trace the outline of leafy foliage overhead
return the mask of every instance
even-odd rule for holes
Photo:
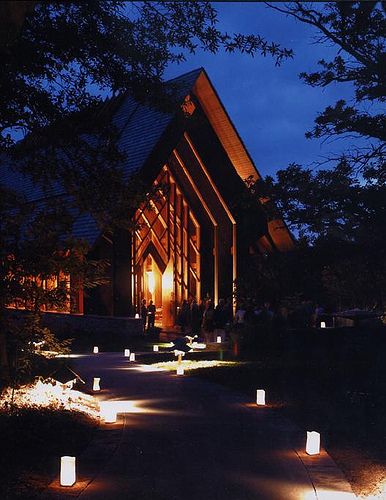
[[[15,136],[9,133],[17,130],[23,135],[56,122],[71,113],[86,109],[103,101],[103,95],[113,95],[119,92],[134,91],[137,97],[159,97],[162,77],[167,64],[180,62],[199,48],[213,52],[223,49],[229,52],[239,51],[251,54],[273,55],[277,64],[293,53],[276,44],[269,43],[257,35],[229,34],[221,32],[217,25],[216,9],[208,2],[125,2],[116,1],[102,2],[87,1],[83,2],[32,2],[35,6],[26,5],[24,14],[19,12],[20,29],[17,37],[9,36],[9,31],[16,27],[5,23],[16,10],[22,10],[23,6],[8,5],[8,17],[0,22],[0,65],[2,69],[0,79],[1,94],[0,109],[0,147],[13,145]],[[9,5],[15,2],[2,2]]]
[[[312,72],[304,72],[299,75],[307,85],[322,88],[332,84],[350,83],[354,91],[354,96],[351,102],[341,99],[325,108],[316,118],[314,128],[307,133],[305,137],[326,139],[346,136],[353,138],[353,147],[344,154],[344,160],[368,179],[376,178],[385,182],[386,178],[385,160],[386,118],[383,110],[386,96],[386,60],[385,43],[386,21],[383,3],[370,1],[355,1],[353,2],[326,2],[322,3],[304,2],[292,2],[284,5],[268,4],[271,8],[281,12],[315,28],[317,32],[316,42],[336,49],[335,54],[330,60],[322,59],[318,62],[319,70]],[[328,159],[335,161],[337,158],[332,157]]]

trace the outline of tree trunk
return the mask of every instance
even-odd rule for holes
[[[3,326],[0,321],[0,393],[5,385],[8,385],[10,379],[9,370],[9,365],[8,361],[7,348],[6,335]]]

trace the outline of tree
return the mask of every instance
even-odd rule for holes
[[[45,301],[55,299],[58,304],[66,299],[65,284],[60,284],[48,294],[40,285],[51,273],[55,274],[60,266],[69,273],[82,271],[87,250],[83,243],[69,238],[75,213],[90,212],[103,230],[130,229],[132,210],[146,200],[146,191],[138,178],[126,178],[122,169],[123,155],[117,145],[117,132],[111,119],[122,93],[131,92],[139,101],[145,101],[164,110],[170,110],[178,94],[178,88],[163,85],[162,76],[168,64],[181,62],[199,47],[214,53],[220,49],[273,56],[277,64],[292,53],[255,35],[225,34],[218,29],[215,8],[208,2],[93,2],[2,2],[0,6],[0,152],[4,163],[31,176],[44,192],[52,188],[59,190],[63,207],[34,206],[0,185],[1,194],[7,201],[1,208],[2,223],[0,230],[3,241],[0,272],[4,280],[4,299],[1,304],[2,309],[19,298],[37,312]],[[0,327],[0,359],[5,367],[4,322]]]
[[[306,256],[312,255],[314,273],[308,272],[309,276],[314,276],[316,281],[313,289],[318,290],[322,282],[331,302],[335,296],[338,303],[347,307],[358,305],[369,307],[377,303],[381,307],[384,301],[384,290],[386,282],[385,256],[386,224],[386,186],[378,183],[363,183],[353,173],[350,167],[344,164],[338,164],[334,169],[313,171],[296,165],[278,171],[275,179],[269,176],[266,180],[266,188],[284,214],[290,228],[298,237],[300,250],[297,254],[304,259],[304,244],[308,246]],[[298,268],[304,268],[303,264],[299,261]]]
[[[159,97],[162,90],[162,75],[168,64],[181,62],[199,46],[207,51],[215,52],[221,48],[231,52],[238,50],[252,54],[259,52],[263,55],[270,54],[275,57],[277,63],[292,53],[257,36],[236,34],[231,36],[218,30],[216,12],[209,2],[131,2],[126,4],[116,1],[106,2],[32,2],[34,9],[28,8],[18,36],[10,38],[8,29],[1,30],[3,38],[0,48],[2,63],[1,86],[0,127],[2,147],[14,144],[14,138],[7,133],[16,128],[24,134],[38,130],[76,111],[81,111],[103,101],[102,95],[112,95],[122,92],[133,91],[137,97]],[[8,5],[9,17],[13,11],[20,10],[20,5],[10,2],[1,2]]]
[[[309,138],[326,139],[341,137],[349,137],[357,141],[341,158],[328,157],[334,162],[343,158],[355,171],[359,172],[367,179],[377,179],[384,183],[386,178],[385,159],[386,119],[381,107],[386,95],[386,76],[385,72],[386,60],[384,32],[386,27],[384,10],[380,2],[365,1],[357,2],[327,2],[323,4],[292,2],[283,6],[268,4],[271,8],[290,16],[303,23],[313,26],[318,34],[315,42],[336,47],[336,53],[332,60],[323,59],[318,62],[320,70],[310,73],[302,72],[299,77],[308,85],[322,88],[332,84],[351,83],[354,93],[354,100],[348,104],[343,98],[323,110],[316,118],[314,128],[305,135]]]
[[[145,100],[164,109],[170,109],[179,90],[163,86],[162,76],[168,64],[180,62],[200,48],[213,52],[223,49],[229,52],[239,51],[251,54],[273,55],[277,64],[293,53],[256,35],[226,34],[218,30],[216,12],[210,2],[85,2],[1,2],[3,18],[0,22],[0,63],[2,70],[0,77],[0,149],[12,154],[12,163],[46,186],[58,181],[83,209],[88,209],[105,222],[106,209],[112,205],[106,193],[114,193],[114,204],[124,203],[120,212],[125,212],[125,200],[130,199],[125,191],[121,193],[119,187],[126,184],[120,165],[123,159],[116,146],[116,132],[110,120],[117,98],[105,103],[105,97],[113,97],[121,93],[132,92],[138,100]],[[103,196],[97,196],[97,190],[101,188],[96,182],[102,170]],[[15,142],[21,137],[28,137],[23,141]]]
[[[3,188],[1,200],[0,213],[5,214],[0,220],[0,238],[2,243],[0,250],[0,323],[2,329],[1,348],[2,383],[9,381],[9,375],[14,383],[18,379],[22,370],[26,376],[36,355],[35,346],[44,344],[44,350],[55,350],[62,349],[68,344],[59,342],[49,330],[41,325],[41,311],[46,310],[67,311],[72,308],[72,304],[80,284],[87,288],[93,287],[106,282],[105,271],[108,264],[106,261],[94,261],[85,258],[88,251],[88,244],[72,237],[73,216],[65,204],[58,204],[56,200],[43,203],[27,203],[23,196],[16,197],[14,192]],[[25,314],[16,316],[16,320],[10,321],[11,315],[5,311],[10,306],[21,308]]]
[[[386,278],[385,258],[386,222],[385,116],[381,107],[386,95],[385,68],[385,14],[381,4],[376,2],[328,2],[320,4],[301,2],[292,2],[284,5],[267,4],[273,9],[315,28],[318,34],[315,42],[337,48],[333,59],[319,61],[320,70],[309,73],[301,72],[300,78],[308,85],[322,88],[328,85],[350,83],[355,94],[352,103],[341,99],[327,107],[316,117],[314,128],[305,134],[307,138],[326,140],[349,136],[352,140],[350,148],[337,156],[329,156],[325,162],[318,162],[318,171],[293,164],[277,172],[275,177],[268,176],[264,182],[252,187],[258,197],[273,200],[298,240],[298,247],[289,264],[298,270],[307,268],[307,284],[295,277],[297,285],[290,293],[297,293],[332,302],[339,307],[370,307],[376,304],[382,308]],[[269,264],[278,275],[276,282],[280,283],[287,256],[282,256]],[[289,287],[280,286],[275,295],[281,297]],[[271,204],[264,203],[269,218]]]

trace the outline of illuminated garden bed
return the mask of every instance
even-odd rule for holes
[[[40,379],[31,384],[25,385],[16,389],[8,388],[2,395],[0,403],[0,411],[5,412],[10,411],[14,412],[29,408],[39,410],[39,409],[48,408],[52,410],[64,410],[82,412],[94,418],[98,418],[99,408],[97,403],[93,396],[85,394],[79,391],[74,389],[68,385],[53,381],[42,381]]]
[[[98,416],[99,408],[93,396],[82,393],[58,382],[37,380],[37,381],[14,390],[10,388],[3,393],[0,403],[0,431],[1,441],[0,468],[3,480],[0,484],[0,498],[36,499],[41,492],[57,474],[58,457],[65,455],[79,455],[90,441],[99,423]]]
[[[185,371],[199,370],[220,367],[234,367],[239,366],[247,364],[243,362],[232,361],[210,360],[188,360],[184,359],[181,363]],[[151,366],[157,369],[160,369],[168,371],[176,371],[178,364],[178,360],[174,361],[169,361],[154,363]]]

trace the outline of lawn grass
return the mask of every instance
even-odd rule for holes
[[[78,412],[45,408],[20,408],[8,412],[4,411],[0,412],[0,438],[1,442],[0,465],[1,474],[0,489],[0,498],[4,500],[19,499],[28,500],[38,498],[40,493],[59,472],[59,463],[61,455],[71,455],[78,456],[90,441],[97,426],[97,422],[84,414]]]
[[[357,495],[373,493],[381,482],[386,479],[386,433],[385,429],[386,395],[385,387],[386,375],[386,365],[384,359],[386,340],[384,331],[376,332],[356,331],[352,330],[325,333],[307,332],[288,333],[280,338],[254,338],[243,356],[252,362],[238,366],[219,367],[192,371],[190,375],[203,377],[245,393],[254,401],[257,387],[266,389],[267,402],[305,430],[318,430],[322,437],[322,443],[344,472]]]

